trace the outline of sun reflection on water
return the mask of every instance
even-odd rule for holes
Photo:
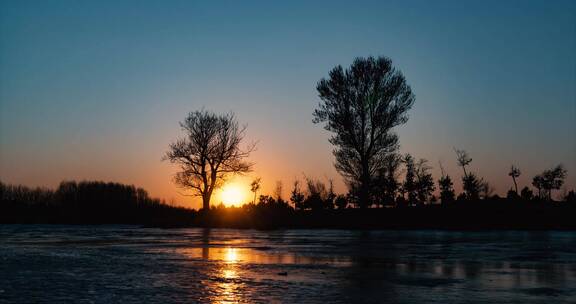
[[[225,261],[229,263],[236,263],[238,260],[238,255],[237,248],[233,248],[229,247],[226,250],[225,257]]]
[[[203,243],[197,247],[185,247],[177,248],[176,252],[184,256],[192,263],[199,262],[209,268],[206,272],[209,276],[204,282],[207,293],[207,301],[213,303],[236,303],[249,302],[250,298],[254,296],[254,282],[268,281],[307,280],[290,271],[290,276],[277,274],[285,272],[285,265],[304,264],[316,264],[349,265],[351,260],[334,258],[328,259],[317,259],[288,252],[275,250],[269,247],[261,248],[251,248],[242,246],[247,241],[237,239],[225,242],[213,243],[206,237]],[[253,271],[262,267],[254,265],[267,265],[270,270],[266,272]]]
[[[241,274],[242,270],[241,267],[239,249],[232,247],[228,247],[212,248],[207,246],[200,248],[189,248],[179,251],[192,259],[199,259],[211,261],[209,265],[213,267],[210,272],[210,278],[205,286],[209,292],[209,303],[238,303],[247,301],[244,296],[246,287]]]
[[[219,263],[220,270],[218,273],[218,279],[214,281],[215,283],[213,287],[216,292],[215,297],[213,300],[216,303],[235,303],[242,302],[242,288],[243,286],[241,278],[239,276],[239,269],[237,248],[228,247],[224,249],[223,259],[224,263]]]

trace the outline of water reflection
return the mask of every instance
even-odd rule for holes
[[[182,229],[178,230],[160,230],[78,227],[0,227],[0,302],[17,302],[21,299],[40,299],[48,303],[67,302],[62,299],[78,302],[126,302],[165,303],[235,303],[239,302],[338,303],[385,301],[407,303],[459,303],[463,302],[486,303],[547,303],[576,303],[576,234],[572,232],[489,232],[379,231],[367,232],[345,231],[271,231]],[[36,286],[32,290],[21,286]]]
[[[212,280],[214,283],[211,287],[214,291],[215,296],[212,300],[213,303],[236,303],[243,302],[241,296],[243,293],[241,289],[243,288],[241,280],[239,278],[239,273],[237,259],[236,248],[226,248],[224,255],[225,259],[223,263],[218,264],[219,269],[216,278]]]
[[[205,286],[211,293],[210,300],[217,303],[247,302],[254,301],[258,293],[285,288],[297,289],[294,284],[320,290],[324,294],[339,295],[334,302],[344,299],[384,297],[395,300],[407,290],[421,290],[419,295],[424,299],[428,298],[422,288],[434,291],[435,297],[444,298],[466,294],[473,298],[474,292],[468,290],[490,290],[494,299],[503,297],[528,299],[543,292],[562,296],[569,281],[576,279],[573,265],[547,252],[551,241],[563,243],[557,239],[530,235],[532,247],[517,249],[513,238],[509,240],[488,234],[474,236],[445,233],[441,234],[397,233],[352,233],[342,236],[325,235],[319,243],[305,233],[293,235],[269,235],[261,236],[227,231],[222,235],[203,231],[201,245],[179,247],[175,251],[190,262],[201,261],[211,266],[209,283]],[[573,262],[574,254],[571,248],[567,256]],[[266,286],[266,290],[260,290],[257,286]],[[266,300],[274,298],[270,294]]]
[[[202,229],[202,248],[184,248],[176,252],[193,259],[198,257],[199,251],[201,249],[201,259],[207,261],[216,260],[210,279],[206,286],[209,290],[210,302],[215,303],[233,303],[246,302],[242,297],[242,283],[239,277],[239,269],[237,248],[230,247],[220,248],[210,248],[210,241],[211,229]]]
[[[295,254],[287,252],[280,252],[269,250],[265,250],[248,248],[226,247],[204,247],[200,248],[194,247],[178,248],[175,251],[179,254],[183,255],[190,259],[199,259],[216,262],[223,262],[229,264],[239,263],[244,264],[276,264],[280,265],[303,264],[336,264],[340,266],[350,265],[352,260],[348,257],[334,256],[310,256]]]
[[[228,263],[236,263],[238,259],[237,248],[226,248],[225,261]]]

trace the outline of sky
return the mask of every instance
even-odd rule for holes
[[[134,184],[148,190],[151,195],[198,209],[199,202],[186,196],[170,181],[177,168],[161,160],[170,142],[182,135],[178,124],[189,112],[203,108],[219,113],[234,112],[241,123],[247,124],[246,143],[257,142],[259,147],[250,157],[256,164],[253,173],[234,182],[247,186],[252,177],[262,177],[263,193],[270,193],[278,181],[282,181],[286,197],[293,181],[306,176],[325,180],[334,179],[338,192],[347,191],[333,164],[328,132],[312,122],[312,113],[320,101],[315,86],[336,65],[349,66],[355,57],[388,56],[403,74],[417,97],[408,122],[395,130],[400,136],[401,152],[430,160],[436,178],[440,176],[438,161],[456,181],[456,190],[461,189],[454,148],[467,149],[473,160],[469,169],[488,180],[501,195],[514,185],[507,174],[511,163],[522,169],[519,186],[530,185],[533,176],[561,162],[568,170],[566,189],[576,188],[576,1],[314,1],[18,1],[0,1],[0,181],[31,186],[55,187],[63,180],[102,180]]]

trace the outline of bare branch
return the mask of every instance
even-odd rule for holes
[[[219,115],[203,110],[190,113],[180,125],[185,134],[184,138],[179,139],[171,144],[163,159],[179,165],[181,171],[174,176],[174,182],[180,187],[194,191],[194,195],[203,197],[203,208],[209,208],[210,197],[215,189],[221,186],[229,175],[249,173],[254,164],[245,160],[255,148],[255,144],[251,144],[244,151],[240,148],[247,126],[240,127],[233,113]]]

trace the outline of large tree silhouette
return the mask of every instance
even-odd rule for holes
[[[336,169],[345,179],[352,193],[356,196],[360,206],[365,207],[371,205],[376,175],[383,171],[385,157],[398,149],[398,137],[391,129],[406,122],[408,118],[407,112],[414,103],[415,98],[402,73],[392,66],[392,62],[389,58],[383,57],[375,58],[356,58],[352,65],[346,70],[339,65],[330,71],[328,79],[321,79],[316,86],[322,101],[314,112],[314,123],[325,123],[325,129],[334,133],[329,142],[335,145]]]
[[[180,125],[186,136],[169,145],[169,149],[164,158],[180,166],[180,171],[175,175],[174,180],[177,185],[192,191],[192,195],[201,196],[204,210],[208,210],[210,206],[210,199],[214,190],[221,186],[227,177],[234,174],[242,174],[250,171],[253,164],[245,161],[250,152],[254,149],[254,145],[249,146],[246,150],[241,149],[240,145],[247,127],[241,127],[233,114],[219,115],[203,110],[190,113]]]

